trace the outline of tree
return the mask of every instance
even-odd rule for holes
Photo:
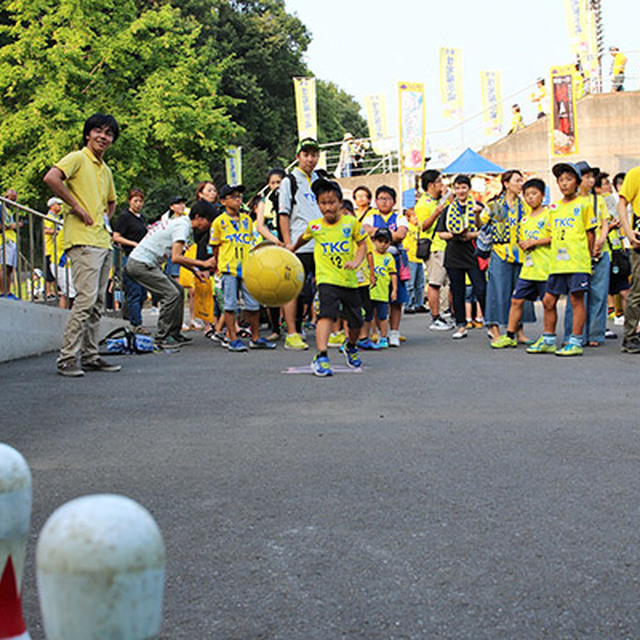
[[[217,91],[225,61],[215,64],[199,55],[196,45],[200,27],[169,4],[147,8],[139,13],[133,0],[94,0],[91,4],[74,0],[15,0],[4,7],[10,19],[0,29],[0,35],[7,44],[0,48],[0,91],[4,97],[0,109],[0,182],[16,187],[24,200],[44,199],[46,194],[40,178],[56,158],[81,145],[82,124],[89,114],[100,111],[111,113],[119,120],[123,134],[108,155],[119,191],[133,184],[149,189],[167,177],[192,182],[207,174],[206,168],[211,161],[222,158],[228,141],[242,129],[234,124],[228,111],[234,101]]]

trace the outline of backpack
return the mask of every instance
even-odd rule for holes
[[[111,355],[125,355],[150,353],[154,351],[154,342],[151,336],[136,334],[126,327],[119,327],[108,334],[99,344],[106,346],[106,351],[102,354]]]

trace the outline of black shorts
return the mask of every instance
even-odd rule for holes
[[[47,255],[46,257],[45,280],[45,281],[49,283],[56,282],[55,276],[53,274],[51,267],[51,256]]]
[[[327,284],[319,284],[318,289],[320,307],[319,318],[328,318],[335,321],[340,317],[346,319],[349,329],[357,329],[361,327],[363,323],[359,289]]]
[[[367,285],[358,287],[358,291],[360,295],[360,302],[365,322],[371,322],[373,318],[373,307],[372,302],[370,296],[370,289],[369,285]]]

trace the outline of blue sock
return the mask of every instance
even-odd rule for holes
[[[582,345],[582,336],[580,335],[571,334],[569,338],[569,344],[581,347]]]
[[[556,334],[553,334],[543,333],[543,340],[544,344],[551,345],[556,343]]]

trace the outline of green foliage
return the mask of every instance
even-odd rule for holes
[[[302,59],[311,37],[299,19],[286,13],[284,0],[91,0],[0,0],[0,160],[0,185],[16,187],[22,200],[36,205],[49,197],[41,179],[52,163],[81,144],[82,125],[87,116],[98,111],[113,114],[121,125],[121,136],[107,154],[121,199],[130,186],[140,186],[158,203],[177,191],[191,196],[195,182],[212,177],[217,184],[224,182],[224,149],[230,145],[242,145],[244,181],[250,191],[261,187],[269,167],[288,164],[293,158],[297,135],[292,77],[311,74]],[[323,142],[339,140],[347,129],[356,135],[365,135],[365,124],[353,99],[330,82],[318,82],[319,139]]]

